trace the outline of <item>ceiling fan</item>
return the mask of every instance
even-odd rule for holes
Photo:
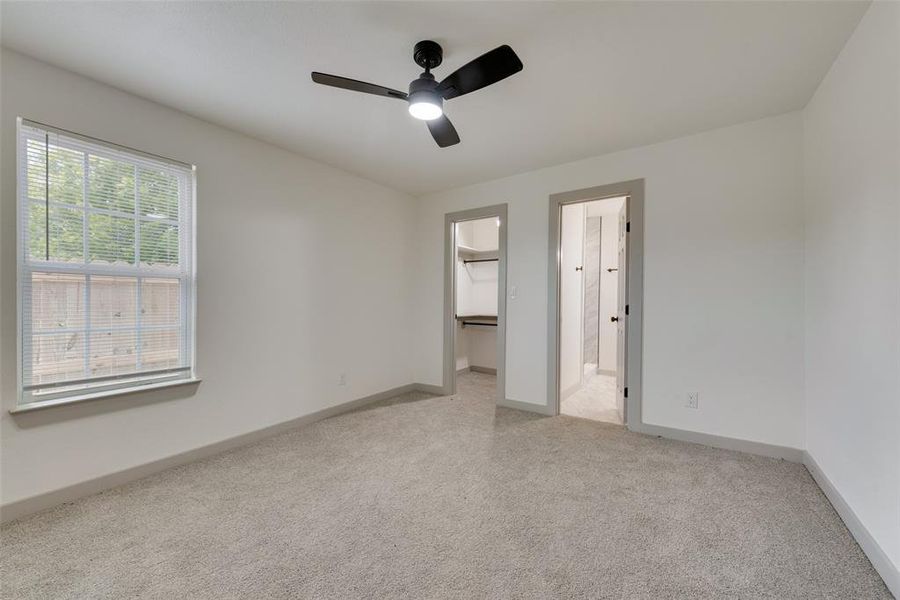
[[[513,50],[506,44],[488,52],[461,67],[438,83],[430,71],[442,63],[442,47],[434,41],[426,40],[415,44],[413,56],[415,63],[425,69],[421,75],[410,83],[408,93],[361,81],[318,72],[311,72],[312,80],[317,83],[354,91],[400,99],[409,102],[408,110],[413,117],[425,121],[435,141],[442,148],[459,143],[460,139],[453,125],[443,112],[443,101],[470,93],[506,78],[522,70],[523,64]]]

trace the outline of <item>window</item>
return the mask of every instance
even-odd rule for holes
[[[24,120],[21,120],[18,141],[20,407],[78,399],[131,388],[180,382],[193,379],[194,270],[193,265],[193,167]]]

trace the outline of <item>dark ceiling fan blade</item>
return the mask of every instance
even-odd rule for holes
[[[435,119],[426,121],[428,128],[437,144],[442,148],[454,145],[460,142],[460,138],[454,127],[445,114]]]
[[[445,99],[451,99],[477,90],[497,82],[522,70],[523,64],[514,51],[507,45],[503,45],[492,50],[461,67],[440,82],[435,90]]]
[[[407,93],[382,86],[347,78],[318,72],[312,72],[311,76],[313,81],[317,83],[330,86],[354,91],[406,100],[407,98]]]

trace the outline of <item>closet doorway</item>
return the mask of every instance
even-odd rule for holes
[[[505,388],[506,228],[507,205],[503,204],[447,214],[445,218],[445,263],[444,394],[455,394],[459,386],[464,385],[467,393],[486,396],[502,403],[505,398]]]
[[[643,182],[639,180],[550,196],[550,355],[548,367],[550,404],[560,414],[634,427],[640,423],[640,398]]]

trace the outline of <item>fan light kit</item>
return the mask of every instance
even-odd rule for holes
[[[408,111],[414,118],[427,121],[436,119],[443,115],[443,103],[441,98],[435,94],[428,92],[419,92],[417,98],[410,97]]]
[[[509,46],[503,45],[481,56],[461,67],[438,83],[430,72],[442,63],[442,47],[434,41],[426,40],[415,44],[413,55],[414,61],[425,70],[419,77],[411,82],[407,93],[382,86],[319,72],[312,72],[312,80],[317,83],[354,91],[395,98],[407,101],[409,113],[415,118],[425,121],[434,139],[441,148],[459,143],[460,139],[453,125],[444,114],[443,101],[467,94],[502,80],[522,70],[522,62]]]

